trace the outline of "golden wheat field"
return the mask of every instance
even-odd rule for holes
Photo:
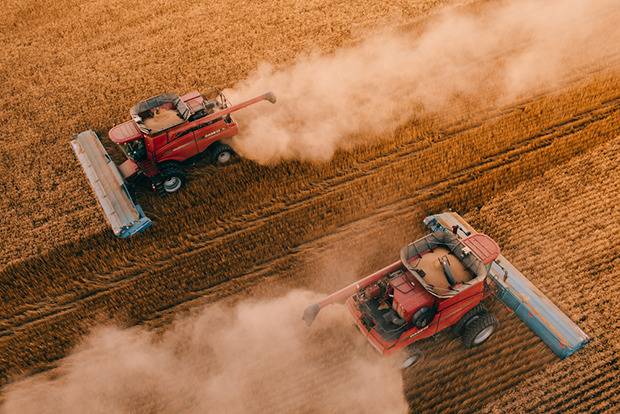
[[[271,1],[267,2],[189,1],[10,1],[0,9],[0,35],[4,45],[0,73],[6,97],[0,105],[0,171],[2,175],[0,212],[0,412],[184,412],[611,412],[618,403],[618,301],[614,292],[619,275],[620,246],[615,237],[620,228],[620,32],[616,2],[552,1],[543,7],[535,1]],[[424,362],[403,372],[373,353],[337,307],[311,332],[300,322],[301,310],[321,292],[330,292],[397,259],[400,245],[424,235],[423,217],[449,209],[460,212],[472,225],[497,240],[505,256],[592,338],[586,348],[562,362],[501,303],[489,302],[502,327],[485,346],[468,351],[447,332],[423,343]],[[238,116],[242,132],[233,142],[242,160],[220,169],[201,161],[188,169],[189,183],[179,194],[162,199],[143,186],[136,187],[137,199],[156,224],[143,235],[127,240],[113,237],[68,143],[74,133],[93,128],[116,159],[120,154],[105,137],[108,128],[126,120],[131,104],[164,91],[206,90],[214,84],[237,98],[271,88],[279,99],[273,110],[258,107]]]

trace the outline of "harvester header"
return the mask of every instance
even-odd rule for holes
[[[124,238],[143,231],[152,225],[151,220],[145,216],[140,206],[133,201],[123,176],[109,156],[94,131],[89,130],[79,133],[71,142],[72,148],[82,167],[93,191],[114,234],[119,237]]]

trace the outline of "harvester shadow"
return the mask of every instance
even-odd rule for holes
[[[450,331],[440,333],[434,337],[415,344],[425,357],[417,364],[403,371],[404,387],[407,399],[415,409],[421,412],[472,412],[481,408],[479,395],[491,393],[502,384],[517,385],[520,374],[542,370],[544,366],[556,360],[554,354],[513,314],[496,301],[487,301],[487,305],[492,313],[498,317],[500,325],[495,335],[481,346],[465,350],[461,339]]]

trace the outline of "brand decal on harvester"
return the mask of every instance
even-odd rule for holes
[[[226,128],[220,128],[220,129],[213,131],[207,134],[200,138],[198,138],[199,140],[207,138],[217,134],[224,130]]]

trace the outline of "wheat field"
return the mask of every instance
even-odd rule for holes
[[[203,162],[189,169],[190,184],[179,194],[164,200],[138,187],[139,201],[156,223],[147,233],[131,240],[116,240],[110,233],[68,144],[73,133],[92,127],[103,137],[109,127],[126,119],[129,107],[136,101],[163,91],[205,90],[211,85],[228,88],[249,75],[262,60],[285,68],[303,51],[316,50],[326,53],[354,44],[377,25],[397,23],[411,33],[424,30],[429,14],[448,4],[474,13],[493,2],[472,2],[465,5],[447,1],[391,2],[269,2],[232,7],[228,2],[130,2],[124,1],[11,2],[0,13],[0,35],[8,46],[0,71],[8,98],[0,106],[0,172],[3,176],[0,221],[0,384],[12,384],[18,376],[52,369],[101,322],[111,321],[123,327],[138,325],[164,332],[176,318],[204,305],[256,297],[274,297],[296,287],[328,292],[395,259],[401,245],[423,234],[421,220],[426,214],[451,209],[461,212],[475,226],[497,240],[506,256],[594,339],[581,353],[560,363],[531,332],[499,304],[490,304],[503,326],[482,351],[466,351],[449,334],[423,346],[428,356],[422,365],[404,372],[402,392],[411,412],[582,412],[610,410],[617,401],[617,318],[613,315],[619,248],[613,237],[619,228],[620,55],[612,47],[603,59],[574,67],[553,84],[536,87],[505,103],[451,100],[448,112],[413,117],[371,143],[338,151],[328,163],[289,160],[266,166],[246,159],[220,170]],[[291,377],[286,402],[260,410],[298,412],[302,395],[344,382],[337,359],[318,355],[327,378],[318,385],[300,373]],[[503,61],[503,56],[483,57],[483,62]]]

